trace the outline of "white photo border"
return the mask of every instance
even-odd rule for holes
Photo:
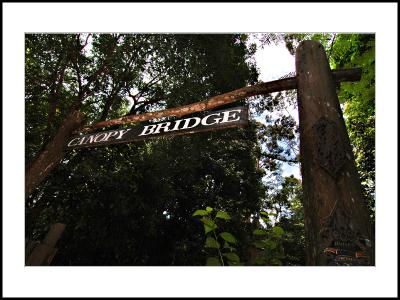
[[[397,79],[397,3],[152,3],[3,3],[3,203],[3,296],[8,297],[201,297],[209,296],[224,297],[330,297],[347,296],[373,297],[377,296],[390,297],[397,296]],[[376,152],[377,156],[376,243],[376,267],[238,267],[226,268],[204,267],[24,267],[24,260],[24,107],[24,34],[30,32],[185,32],[194,33],[227,32],[353,32],[376,33]]]

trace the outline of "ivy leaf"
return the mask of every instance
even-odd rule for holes
[[[221,266],[221,264],[218,258],[214,257],[211,257],[207,259],[206,265],[209,266]]]
[[[216,218],[220,218],[226,220],[227,220],[231,219],[228,213],[223,211],[218,211],[216,215]]]
[[[280,266],[282,265],[282,262],[278,259],[273,258],[271,261],[272,266],[273,265]]]
[[[209,213],[213,211],[213,208],[210,207],[206,207],[206,211]]]
[[[267,224],[269,224],[271,221],[269,218],[260,218]]]
[[[266,262],[265,258],[261,257],[259,259],[258,257],[255,261],[255,265],[262,265],[266,264]]]
[[[214,248],[218,249],[220,248],[220,244],[213,238],[211,237],[207,237],[205,245],[205,247],[210,248]]]
[[[236,248],[232,247],[230,244],[225,241],[224,244],[223,248],[225,249],[229,249],[231,251],[236,251]]]
[[[210,214],[208,213],[210,212],[203,210],[196,210],[193,214],[192,216],[196,216],[198,215],[202,216]]]
[[[267,245],[270,250],[274,250],[278,245],[276,241],[270,240],[266,240],[265,243],[266,247]]]
[[[272,228],[273,232],[278,236],[280,236],[284,234],[284,230],[280,227],[278,226],[276,226]]]
[[[204,225],[205,234],[207,234],[207,233],[212,231],[216,229],[214,228],[209,226],[205,224]]]
[[[228,259],[227,264],[230,266],[239,266],[244,264],[242,263],[235,262],[233,261],[229,261]]]
[[[262,241],[254,241],[253,244],[256,248],[263,249],[265,248],[265,243]]]
[[[223,253],[222,255],[224,256],[229,260],[233,262],[237,262],[238,263],[240,262],[240,258],[239,257],[236,253],[231,252],[229,253]]]
[[[235,237],[230,233],[226,232],[222,232],[221,234],[220,232],[220,236],[226,241],[230,243],[236,244],[237,241]]]
[[[260,229],[255,229],[253,232],[254,235],[265,235],[268,233],[264,230]]]
[[[206,218],[199,219],[201,220],[199,221],[203,222],[205,231],[205,235],[206,234],[211,231],[215,230],[218,226],[211,220]]]

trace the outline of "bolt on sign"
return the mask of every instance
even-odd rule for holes
[[[71,149],[87,147],[92,147],[123,143],[128,143],[151,138],[189,134],[199,132],[216,130],[234,127],[245,127],[248,123],[248,108],[243,106],[217,111],[209,112],[202,116],[191,117],[172,121],[136,126],[128,128],[104,131],[91,134],[74,136],[67,144],[67,148]]]

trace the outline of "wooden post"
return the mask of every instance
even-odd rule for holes
[[[374,265],[374,236],[356,167],[353,154],[336,91],[336,85],[324,49],[320,43],[312,41],[304,41],[299,46],[296,53],[297,87],[300,130],[300,154],[302,178],[304,197],[303,201],[305,218],[307,265]]]
[[[65,224],[57,223],[52,225],[44,240],[31,252],[26,260],[26,266],[40,266],[49,265],[55,254],[57,250],[55,246],[65,228]]]

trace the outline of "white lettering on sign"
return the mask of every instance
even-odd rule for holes
[[[216,114],[211,114],[205,117],[201,120],[201,124],[205,126],[209,126],[211,125],[218,124],[220,122],[221,118],[215,118],[215,122],[213,123],[207,123],[208,118],[212,116],[220,116],[220,113]]]
[[[125,130],[119,130],[119,136],[115,139],[121,139],[123,136],[124,135],[129,131],[132,129],[127,129]]]
[[[232,111],[228,111],[221,113],[224,115],[223,120],[219,123],[222,123],[238,121],[240,120],[240,115],[241,110],[230,110]],[[232,117],[236,119],[230,119],[228,118]],[[238,117],[235,118],[235,117],[236,116]],[[233,113],[232,115],[230,114]]]
[[[183,119],[155,124],[152,124],[130,128],[100,132],[82,136],[74,137],[72,139],[67,145],[72,148],[94,146],[106,144],[130,142],[130,141],[143,139],[143,136],[151,136],[167,134],[170,132],[173,134],[177,131],[185,131],[188,133],[192,133],[198,131],[204,131],[227,127],[234,127],[231,124],[223,125],[225,123],[240,123],[242,126],[247,120],[247,113],[242,115],[243,108],[231,108],[233,109],[209,113],[202,117],[190,117]],[[131,132],[127,134],[130,130]]]
[[[109,133],[108,133],[107,137],[103,140],[106,141],[108,141],[109,138],[115,136],[119,134],[119,132],[118,131],[114,131]]]
[[[171,131],[174,131],[179,130],[179,126],[182,121],[184,121],[184,119],[180,119],[176,121],[175,120],[175,125],[173,129],[169,130]]]
[[[158,124],[158,125],[155,131],[154,130],[154,134],[156,134],[160,133],[160,129],[164,129],[164,132],[168,132],[169,130],[168,128],[171,123],[169,122],[165,122],[167,123],[162,123]]]
[[[102,134],[98,134],[94,139],[94,142],[99,142],[104,140],[104,139],[107,135],[107,133],[100,133]],[[103,136],[100,140],[97,139],[100,137]]]
[[[75,138],[69,142],[68,145],[69,147],[74,146],[77,144],[75,143],[73,144],[74,141],[77,140],[79,141],[79,138]]]
[[[154,133],[154,129],[158,126],[156,125],[148,125],[144,126],[144,128],[141,134],[138,135],[140,136],[145,135],[152,134]]]
[[[240,114],[241,110],[236,109],[234,110],[226,111],[221,113],[217,113],[208,115],[202,118],[197,117],[193,117],[184,119],[177,120],[171,124],[171,122],[167,122],[151,125],[145,125],[142,131],[139,135],[140,136],[156,134],[159,134],[161,130],[165,132],[180,130],[191,129],[198,126],[198,125],[209,126],[221,123],[235,122],[240,120]],[[208,122],[209,118],[217,116],[215,117],[213,122]],[[182,123],[184,124],[180,127]]]
[[[95,137],[96,136],[93,135],[89,136],[85,143],[86,144],[88,140],[90,144],[91,143],[94,141]]]
[[[93,143],[106,142],[112,137],[117,137],[114,139],[121,139],[127,132],[131,130],[132,129],[128,129],[124,130],[118,130],[114,131],[95,134],[89,136],[79,137],[73,139],[68,143],[68,147],[80,145],[91,144]]]
[[[182,128],[181,127],[181,131],[183,129],[189,129],[193,128],[197,126],[201,123],[201,119],[197,117],[195,117],[186,119],[185,118],[185,122]],[[194,125],[193,123],[190,127],[189,125],[190,121],[193,121],[191,120],[195,120]]]

